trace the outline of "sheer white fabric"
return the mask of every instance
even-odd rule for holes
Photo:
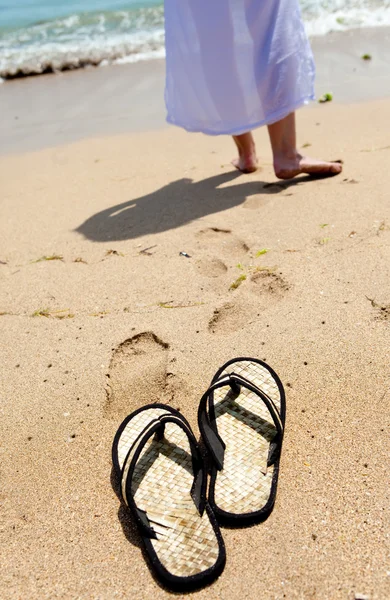
[[[168,122],[182,127],[189,131],[197,131],[212,135],[227,134],[240,134],[260,126],[278,121],[314,97],[315,68],[311,49],[304,29],[298,0],[165,0],[166,46],[166,89],[165,94]]]

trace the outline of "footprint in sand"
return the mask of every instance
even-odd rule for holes
[[[104,412],[105,416],[111,418],[123,418],[133,411],[146,404],[154,402],[170,403],[174,398],[173,383],[175,376],[167,371],[169,361],[168,352],[169,345],[161,340],[152,332],[144,332],[127,339],[113,350],[107,378],[106,392],[107,396]]]
[[[390,321],[390,304],[385,304],[379,303],[372,299],[367,296],[366,295],[367,300],[369,300],[371,304],[371,305],[375,311],[374,320],[379,321]]]
[[[211,333],[216,333],[225,334],[242,329],[254,322],[261,314],[266,309],[283,298],[284,294],[289,290],[289,286],[280,274],[265,270],[255,273],[236,290],[229,293],[236,294],[236,298],[215,309],[213,314],[208,324],[208,328]]]
[[[271,301],[276,298],[281,298],[290,287],[280,274],[265,269],[255,273],[250,277],[251,291],[261,296],[265,300]]]
[[[253,210],[257,210],[265,206],[269,203],[269,198],[265,197],[263,196],[265,195],[257,195],[249,197],[243,204],[242,207],[245,209]]]
[[[219,308],[215,309],[208,325],[209,332],[214,333],[226,334],[243,328],[253,320],[253,312],[252,307],[244,302],[229,302],[224,304]]]
[[[217,258],[205,259],[201,259],[196,262],[196,267],[199,273],[204,276],[212,278],[220,277],[226,273],[228,269],[224,262]]]
[[[225,262],[239,261],[248,251],[248,246],[231,232],[231,230],[214,227],[204,229],[195,234],[197,241],[199,258],[194,265],[200,275],[214,279],[220,277],[227,273],[228,267]]]
[[[203,248],[216,254],[222,254],[227,257],[232,256],[235,258],[240,258],[248,252],[249,248],[243,241],[238,238],[228,229],[223,229],[215,227],[210,227],[197,232],[196,237]]]

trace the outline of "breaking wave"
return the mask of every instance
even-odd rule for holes
[[[94,65],[104,65],[115,63],[133,62],[164,57],[164,13],[162,5],[154,6],[125,10],[77,14],[16,29],[0,29],[0,81],[22,76],[73,69]],[[331,31],[341,31],[354,28],[390,25],[390,0],[305,0],[300,0],[307,31],[310,36],[324,35]]]

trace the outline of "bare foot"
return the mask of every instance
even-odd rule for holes
[[[258,169],[258,161],[256,155],[252,154],[253,155],[243,155],[231,161],[232,165],[236,168],[242,172],[247,174],[254,172]]]
[[[333,176],[342,172],[342,164],[339,162],[330,162],[304,157],[299,154],[297,154],[295,158],[275,158],[274,167],[276,176],[281,179],[290,179],[300,174],[308,174],[324,176]]]
[[[236,145],[240,156],[232,161],[233,166],[244,173],[251,173],[256,171],[258,167],[258,163],[255,145],[252,134],[250,132],[237,136],[233,136]]]
[[[308,174],[325,177],[339,174],[342,170],[342,164],[336,161],[330,162],[304,157],[297,152],[296,136],[295,113],[291,113],[290,115],[275,123],[268,126],[274,161],[274,168],[276,176],[281,179],[290,179],[300,174]]]

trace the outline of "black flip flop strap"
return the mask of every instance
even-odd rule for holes
[[[173,423],[179,426],[186,434],[189,441],[192,454],[192,461],[194,473],[194,482],[191,489],[191,496],[201,516],[204,513],[206,497],[206,471],[204,467],[203,459],[200,453],[196,439],[188,425],[179,415],[165,414],[157,418],[137,441],[137,446],[132,456],[130,457],[134,448],[134,444],[128,453],[124,462],[122,474],[125,470],[126,464],[130,460],[129,466],[124,484],[123,496],[126,503],[134,512],[139,525],[144,535],[148,537],[156,539],[157,537],[155,532],[151,525],[146,512],[138,508],[136,504],[131,490],[133,477],[135,468],[142,451],[146,443],[154,434],[161,439],[164,434],[165,425],[168,423]]]
[[[123,477],[127,478],[128,470],[129,466],[128,464],[130,455],[132,455],[134,450],[149,431],[156,425],[160,425],[159,416],[156,416],[148,422],[148,424],[142,429],[129,448],[124,459],[122,464],[120,476],[122,497],[125,501],[127,503],[125,488],[126,488],[126,482]]]
[[[249,386],[256,393],[261,396],[261,399],[265,402],[270,413],[274,421],[275,422],[275,417],[279,422],[282,434],[284,429],[283,424],[279,410],[276,405],[272,398],[261,389],[252,382],[246,378],[241,375],[232,372],[229,377],[233,376],[235,380],[239,381],[240,380],[243,385],[247,387]],[[277,424],[275,424],[279,432]]]
[[[198,416],[199,427],[205,442],[215,463],[218,470],[222,470],[223,466],[224,454],[226,446],[216,429],[212,425],[207,409],[207,402],[213,391],[223,387],[230,386],[233,392],[238,395],[242,386],[254,393],[259,397],[266,406],[272,418],[276,428],[277,433],[274,439],[271,443],[268,459],[268,466],[270,466],[276,461],[283,436],[284,427],[279,412],[271,398],[264,392],[245,378],[234,373],[222,377],[212,384],[202,397],[199,405]]]

